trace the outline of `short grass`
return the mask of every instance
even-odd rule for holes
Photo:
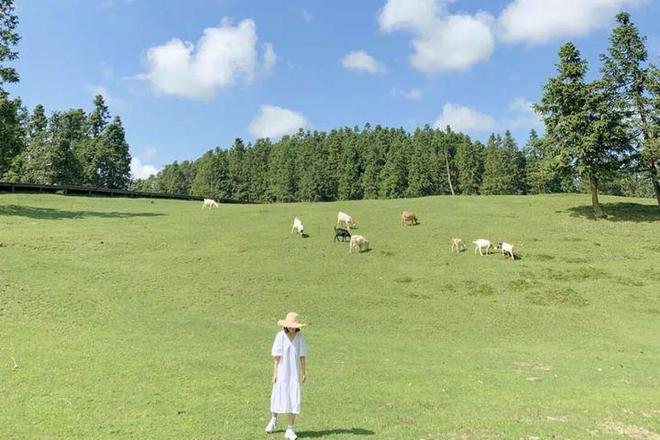
[[[590,219],[586,196],[482,197],[440,197],[410,200],[250,206],[224,205],[212,212],[193,202],[30,195],[0,195],[0,439],[262,439],[283,437],[281,432],[269,437],[262,431],[268,417],[271,363],[269,355],[277,320],[293,309],[311,324],[305,331],[310,350],[309,379],[303,390],[303,412],[297,424],[300,438],[379,439],[660,438],[660,219],[652,201],[604,197],[610,220]],[[332,242],[332,228],[338,208],[351,213],[374,249],[367,253],[348,255],[348,244]],[[513,242],[521,258],[513,262],[499,256],[475,257],[472,247],[459,255],[448,252],[452,236],[469,242],[478,237]],[[402,228],[397,217],[402,209],[416,210],[422,224]],[[302,217],[309,237],[302,239],[289,234],[293,215]]]

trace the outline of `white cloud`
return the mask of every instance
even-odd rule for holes
[[[155,148],[148,148],[144,150],[144,155],[148,161],[149,160],[152,159],[156,154],[157,153],[157,149]]]
[[[145,179],[152,175],[157,174],[159,170],[156,166],[148,164],[143,164],[140,159],[136,157],[132,157],[130,166],[131,174],[134,178]]]
[[[532,102],[522,97],[515,97],[509,104],[509,110],[517,115],[503,121],[502,125],[509,129],[531,129],[533,128],[539,130],[543,128],[543,124],[538,114],[534,111]]]
[[[488,60],[495,47],[495,38],[492,30],[495,20],[493,16],[488,13],[480,11],[473,15],[465,14],[450,14],[446,6],[453,0],[388,0],[379,15],[378,20],[381,31],[386,32],[401,30],[413,33],[415,37],[412,42],[414,52],[411,56],[410,61],[414,68],[424,72],[436,72],[466,69],[479,62]]]
[[[491,116],[477,111],[471,108],[451,103],[446,103],[443,108],[442,114],[438,118],[435,124],[436,128],[444,129],[448,124],[454,132],[481,132],[491,130],[495,128],[495,119]]]
[[[240,78],[249,83],[253,78],[258,65],[256,45],[258,41],[255,22],[251,19],[245,19],[235,26],[225,17],[219,26],[205,29],[202,36],[196,44],[175,38],[162,45],[149,48],[146,53],[146,62],[149,72],[138,75],[136,78],[149,81],[154,89],[159,92],[191,98],[207,100],[213,98],[219,89],[230,87]],[[271,44],[266,44],[263,63],[270,68],[277,58]]]
[[[251,123],[248,129],[251,134],[256,138],[277,138],[289,134],[294,134],[301,128],[307,128],[308,122],[302,113],[297,112],[273,105],[262,105],[259,113]]]
[[[115,96],[110,93],[106,87],[99,85],[87,85],[86,87],[92,96],[101,95],[110,109],[116,112],[121,113],[128,111],[132,106],[129,102],[119,97]]]
[[[395,87],[391,89],[391,94],[394,96],[399,96],[409,100],[421,100],[423,97],[422,91],[418,89],[414,88],[409,90],[402,90]]]
[[[341,60],[343,67],[349,70],[362,71],[372,74],[385,73],[386,69],[385,65],[375,59],[363,50],[350,52]]]
[[[264,66],[266,70],[270,70],[277,62],[277,55],[275,52],[271,43],[267,43],[264,50],[263,59]]]
[[[499,35],[504,41],[511,42],[543,43],[553,39],[581,36],[587,34],[594,29],[606,25],[620,9],[626,6],[634,6],[646,0],[513,0],[503,11],[498,20]]]

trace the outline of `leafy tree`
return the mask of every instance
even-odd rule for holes
[[[653,105],[653,99],[658,97],[658,93],[653,88],[654,66],[646,65],[648,55],[645,43],[645,38],[640,36],[637,27],[631,22],[629,13],[621,12],[616,17],[618,25],[612,32],[607,55],[601,55],[602,65],[603,85],[614,98],[615,107],[624,114],[628,134],[635,152],[634,158],[638,169],[646,170],[650,178],[658,204],[660,209],[660,134],[656,124],[660,116],[658,107]]]
[[[129,146],[125,138],[125,131],[119,117],[115,117],[113,121],[106,126],[96,145],[96,163],[98,167],[96,171],[98,184],[103,187],[121,189],[127,188],[130,181],[130,169],[131,157],[129,151]]]
[[[458,180],[459,188],[462,194],[472,195],[479,194],[479,189],[481,185],[484,168],[484,163],[485,147],[479,142],[472,143],[468,140],[460,144],[458,149],[456,158],[458,170]]]
[[[502,155],[504,174],[501,178],[502,179],[503,193],[508,194],[524,194],[527,192],[525,171],[525,158],[523,154],[519,149],[515,140],[508,129],[502,141]]]
[[[19,75],[15,69],[4,65],[8,61],[15,61],[19,56],[18,52],[13,49],[20,41],[20,37],[15,30],[18,23],[18,18],[14,13],[14,4],[13,0],[0,0],[0,94],[5,94],[3,86],[6,83],[14,83],[19,81]]]
[[[359,147],[357,141],[358,135],[355,130],[344,129],[345,138],[344,151],[343,150],[341,171],[338,191],[340,200],[353,200],[362,198],[362,186],[361,182],[362,166]]]
[[[491,195],[506,194],[508,189],[510,189],[510,179],[506,177],[507,167],[505,163],[505,156],[502,149],[502,140],[499,135],[491,134],[487,143],[484,162],[484,171],[482,183],[480,188],[481,194]]]
[[[102,95],[96,95],[94,99],[94,110],[88,115],[88,124],[90,135],[94,138],[100,137],[110,120],[110,114],[108,108]]]
[[[547,136],[555,148],[559,165],[563,167],[572,167],[589,182],[594,214],[598,217],[604,216],[598,199],[599,181],[614,167],[618,165],[622,152],[622,142],[625,138],[621,115],[612,108],[612,99],[598,82],[587,84],[584,80],[588,64],[582,59],[579,50],[571,43],[566,43],[559,51],[558,75],[550,79],[544,87],[544,93],[541,103],[536,105],[536,109],[542,114],[546,127]]]
[[[380,187],[379,196],[382,198],[400,198],[405,196],[407,184],[407,173],[406,152],[409,148],[409,139],[406,137],[398,136],[393,141],[387,154],[386,162],[381,172],[380,179]]]
[[[561,192],[560,180],[555,161],[555,158],[544,139],[540,138],[535,130],[532,129],[526,146],[524,150],[524,154],[526,159],[526,183],[529,193],[534,194]]]
[[[243,142],[241,138],[236,138],[234,144],[228,153],[227,159],[228,161],[228,188],[232,198],[242,201],[247,201],[249,193],[249,176],[245,160],[246,150],[245,144]]]

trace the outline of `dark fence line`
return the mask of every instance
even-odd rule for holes
[[[0,182],[0,192],[23,193],[50,193],[68,195],[102,196],[113,197],[142,198],[171,199],[201,201],[205,198],[204,197],[181,194],[145,192],[116,189],[99,188],[78,186],[62,185],[36,184],[24,183]],[[249,203],[231,199],[215,199],[217,202],[230,204]]]

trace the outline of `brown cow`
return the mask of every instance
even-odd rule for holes
[[[418,221],[417,217],[415,213],[411,211],[403,211],[400,217],[401,221],[401,225],[417,225]]]

